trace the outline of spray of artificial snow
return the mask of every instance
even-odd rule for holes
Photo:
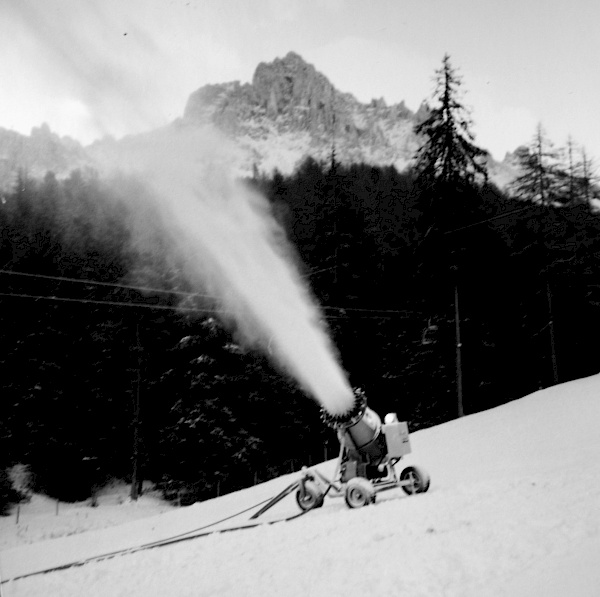
[[[180,129],[175,133],[171,130],[153,144],[154,149],[138,151],[132,165],[151,188],[161,214],[163,225],[178,256],[184,264],[186,276],[193,286],[215,297],[226,319],[246,343],[261,347],[333,415],[347,412],[353,404],[353,393],[336,359],[332,345],[322,323],[319,310],[294,264],[285,235],[272,216],[265,199],[236,180],[230,171],[231,155],[214,132]]]
[[[148,135],[138,143],[133,139],[123,140],[121,148],[113,147],[120,155],[107,156],[109,161],[120,159],[118,165],[122,170],[124,157],[152,188],[165,230],[178,254],[177,259],[186,263],[186,275],[193,284],[214,295],[230,321],[247,341],[267,347],[269,353],[333,414],[345,412],[352,403],[352,392],[335,358],[326,333],[319,321],[320,315],[288,256],[283,234],[269,215],[265,200],[234,182],[230,168],[230,151],[215,134],[171,126],[158,134]],[[125,21],[99,2],[92,13],[83,9],[76,19],[90,26],[83,28],[64,27],[65,19],[54,19],[56,11],[43,10],[35,0],[22,0],[16,13],[46,58],[52,83],[57,78],[62,87],[78,89],[77,104],[88,113],[95,128],[106,132],[121,128],[148,130],[157,118],[157,111],[164,88],[152,79],[157,62],[168,60],[151,37],[135,22]],[[135,35],[118,37],[123,45],[113,45],[110,53],[102,40],[113,39],[115,30],[133,31]],[[151,66],[144,58],[149,52],[153,55]],[[71,3],[69,11],[78,10],[78,3]],[[153,149],[148,151],[147,141],[154,142]]]

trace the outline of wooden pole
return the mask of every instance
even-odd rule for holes
[[[139,334],[139,324],[136,323],[136,348],[138,355],[138,361],[136,387],[134,405],[133,430],[133,465],[131,489],[131,500],[137,501],[139,494],[140,477],[139,476],[139,445],[140,407],[141,366],[141,352]]]
[[[558,384],[559,380],[558,375],[556,352],[555,337],[552,306],[552,296],[549,281],[546,279],[546,290],[548,306],[549,321],[548,325],[549,327],[551,350],[551,356],[553,375],[553,380],[554,384]]]
[[[456,377],[457,399],[457,411],[458,417],[464,416],[463,399],[462,365],[462,360],[461,349],[462,347],[460,331],[460,322],[459,301],[458,286],[455,282],[454,291],[455,323],[456,353]]]

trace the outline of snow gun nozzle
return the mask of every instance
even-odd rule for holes
[[[354,394],[354,401],[352,407],[344,413],[331,414],[325,407],[321,407],[321,420],[327,425],[335,429],[346,428],[353,426],[363,417],[367,407],[366,397],[364,392],[359,389],[355,389]]]

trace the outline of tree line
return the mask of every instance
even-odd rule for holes
[[[376,412],[394,411],[415,430],[491,408],[553,384],[596,373],[595,339],[600,327],[598,261],[600,222],[595,210],[597,188],[591,160],[570,142],[565,151],[555,153],[540,126],[529,145],[518,150],[519,175],[507,190],[500,190],[487,178],[487,154],[475,144],[470,117],[461,100],[462,80],[445,56],[427,115],[416,129],[422,144],[409,170],[337,162],[334,150],[328,163],[306,159],[293,174],[257,174],[245,182],[262,192],[296,250],[299,267],[318,303],[351,384],[364,390]],[[105,180],[92,172],[76,171],[61,181],[50,172],[40,181],[21,172],[12,191],[1,198],[0,309],[2,415],[0,429],[0,504],[16,499],[5,471],[18,462],[30,466],[34,489],[64,499],[83,499],[112,478],[151,479],[171,498],[182,493],[191,501],[247,486],[336,454],[336,437],[321,424],[318,406],[264,356],[243,346],[220,323],[211,306],[201,303],[178,270],[140,184],[125,176]]]

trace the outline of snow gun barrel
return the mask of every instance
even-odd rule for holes
[[[321,413],[322,419],[325,423],[336,430],[341,443],[345,443],[348,448],[372,459],[380,459],[386,455],[386,444],[382,432],[382,425],[379,416],[368,407],[365,395],[361,392],[356,392],[354,404],[351,409],[342,415],[334,415],[323,409]]]

